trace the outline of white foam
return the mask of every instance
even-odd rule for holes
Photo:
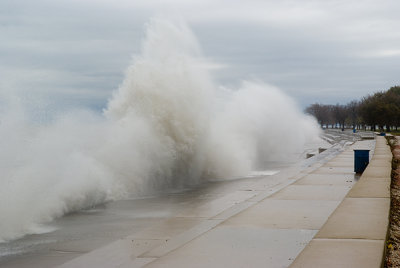
[[[204,179],[213,178],[225,179],[248,175],[261,160],[282,159],[302,149],[304,143],[318,136],[318,126],[312,119],[302,114],[293,101],[278,89],[259,82],[244,82],[240,88],[223,90],[214,84],[210,78],[196,38],[186,25],[155,19],[149,23],[141,54],[135,57],[120,88],[114,92],[102,116],[88,111],[72,111],[63,115],[52,124],[41,126],[33,125],[24,114],[24,108],[9,104],[7,111],[0,115],[0,218],[0,239],[7,240],[17,238],[25,234],[35,232],[34,227],[50,221],[71,211],[87,208],[106,201],[135,196],[147,196],[162,189],[178,188],[199,183]]]

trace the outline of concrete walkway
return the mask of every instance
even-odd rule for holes
[[[273,188],[265,186],[271,183],[270,178],[266,177],[211,202],[199,208],[184,210],[174,218],[170,218],[133,235],[120,240],[65,263],[62,267],[232,267],[288,267],[293,263],[292,267],[378,267],[381,260],[387,224],[388,194],[387,182],[390,177],[389,152],[381,136],[377,141],[374,157],[361,179],[354,188],[355,176],[353,170],[353,148],[373,149],[374,141],[360,141],[325,164],[316,164],[277,184]],[[353,260],[365,260],[369,264],[360,266]]]
[[[389,212],[390,206],[390,181],[391,163],[392,155],[384,137],[377,137],[377,141],[374,154],[370,163],[358,182],[347,195],[343,201],[330,217],[317,234],[297,258],[291,267],[305,267],[309,268],[316,267],[347,267],[351,268],[360,267],[364,268],[381,267],[382,264],[388,225]]]

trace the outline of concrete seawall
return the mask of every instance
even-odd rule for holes
[[[316,267],[322,267],[326,268],[333,267],[349,267],[354,268],[358,267],[369,268],[382,266],[384,255],[385,241],[387,233],[390,205],[390,183],[391,163],[392,155],[384,137],[377,137],[375,151],[371,161],[359,180],[349,192],[341,203],[328,219],[316,235],[295,260],[290,267],[294,268],[305,267],[309,268]]]

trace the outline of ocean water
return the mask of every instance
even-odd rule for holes
[[[134,56],[119,88],[114,91],[102,113],[85,110],[72,110],[59,116],[52,123],[40,124],[32,121],[26,113],[28,109],[11,100],[0,113],[0,241],[5,245],[26,235],[49,233],[55,230],[52,223],[66,214],[88,212],[92,208],[118,200],[132,200],[173,191],[182,191],[209,181],[226,180],[252,175],[256,172],[275,172],[276,168],[270,164],[294,161],[304,152],[305,145],[319,141],[320,131],[314,119],[303,114],[294,101],[279,89],[259,81],[243,81],[239,88],[228,88],[215,84],[211,78],[209,63],[203,55],[196,38],[187,25],[160,19],[152,19],[146,26],[146,34],[140,54]],[[0,256],[13,254],[20,249],[7,251],[5,246]]]

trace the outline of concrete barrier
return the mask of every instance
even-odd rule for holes
[[[298,256],[290,267],[294,268],[303,267],[311,268],[314,267],[322,267],[326,268],[333,267],[349,267],[354,268],[358,267],[369,268],[382,266],[384,258],[385,241],[387,234],[389,220],[390,200],[390,181],[391,163],[392,155],[384,137],[378,135],[376,143],[375,151],[371,161],[359,180],[350,191],[338,207],[331,215],[323,226],[311,241]]]

